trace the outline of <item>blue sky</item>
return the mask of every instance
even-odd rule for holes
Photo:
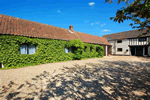
[[[118,23],[112,21],[114,20],[110,20],[110,17],[114,17],[118,9],[122,8],[121,7],[126,5],[125,3],[117,4],[117,0],[112,0],[116,3],[108,4],[110,3],[105,3],[105,0],[3,0],[1,1],[0,12],[2,14],[12,16],[37,22],[43,23],[59,27],[68,29],[71,24],[74,26],[74,30],[77,31],[94,35],[98,36],[125,31],[131,30],[135,30],[128,24],[132,22],[133,21],[123,21],[125,22],[120,24]]]

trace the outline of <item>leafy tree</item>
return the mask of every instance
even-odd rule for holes
[[[129,4],[129,0],[118,0],[118,2],[116,3],[121,4],[119,3],[124,2],[126,3],[126,7],[123,7],[116,12],[116,16],[115,17],[111,17],[109,18],[115,22],[119,22],[118,23],[122,22],[122,24],[124,20],[131,20],[135,23],[134,24],[139,25],[137,26],[134,25],[133,27],[133,23],[130,23],[130,26],[133,28],[139,28],[139,32],[140,31],[144,29],[146,29],[146,32],[141,34],[142,35],[137,36],[139,37],[143,35],[145,35],[149,32],[150,28],[149,24],[150,26],[150,0],[134,0],[133,3]],[[114,2],[111,0],[105,0],[105,4],[107,2],[109,2],[110,4]]]

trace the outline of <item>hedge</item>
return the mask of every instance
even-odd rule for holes
[[[41,64],[57,62],[62,61],[76,60],[76,59],[80,60],[81,59],[97,57],[103,57],[104,55],[104,49],[102,46],[95,44],[83,43],[81,40],[77,39],[69,41],[58,40],[50,39],[43,39],[27,37],[22,36],[4,35],[0,35],[0,63],[2,63],[6,69],[9,68],[15,68]],[[34,54],[25,54],[21,55],[20,52],[20,45],[25,43],[31,45],[36,45],[37,49],[36,53]],[[72,48],[73,48],[73,53],[65,53],[65,47]],[[90,49],[92,49],[92,53],[91,51]],[[85,49],[85,53],[84,51]]]

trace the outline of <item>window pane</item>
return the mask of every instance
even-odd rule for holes
[[[65,53],[68,53],[68,48],[65,48]]]
[[[27,54],[27,45],[21,45],[20,48],[21,54]]]
[[[122,43],[122,40],[118,40],[117,43]]]
[[[122,48],[117,48],[117,51],[122,51]]]
[[[72,48],[69,48],[69,52],[72,53]]]
[[[146,41],[148,39],[146,38],[139,38],[139,41]]]
[[[35,52],[35,47],[36,49],[35,45],[31,46],[30,44],[29,47],[29,54],[34,54]]]

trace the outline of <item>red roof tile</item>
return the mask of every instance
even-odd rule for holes
[[[5,15],[1,14],[0,15],[0,34],[7,34],[23,36],[33,37],[42,38],[52,39],[67,40],[79,39],[84,42],[87,43],[92,43],[106,45],[110,45],[106,39],[106,38],[96,36],[88,34],[75,31],[72,33],[68,31],[70,30],[62,28],[40,23],[31,21],[18,18]]]

